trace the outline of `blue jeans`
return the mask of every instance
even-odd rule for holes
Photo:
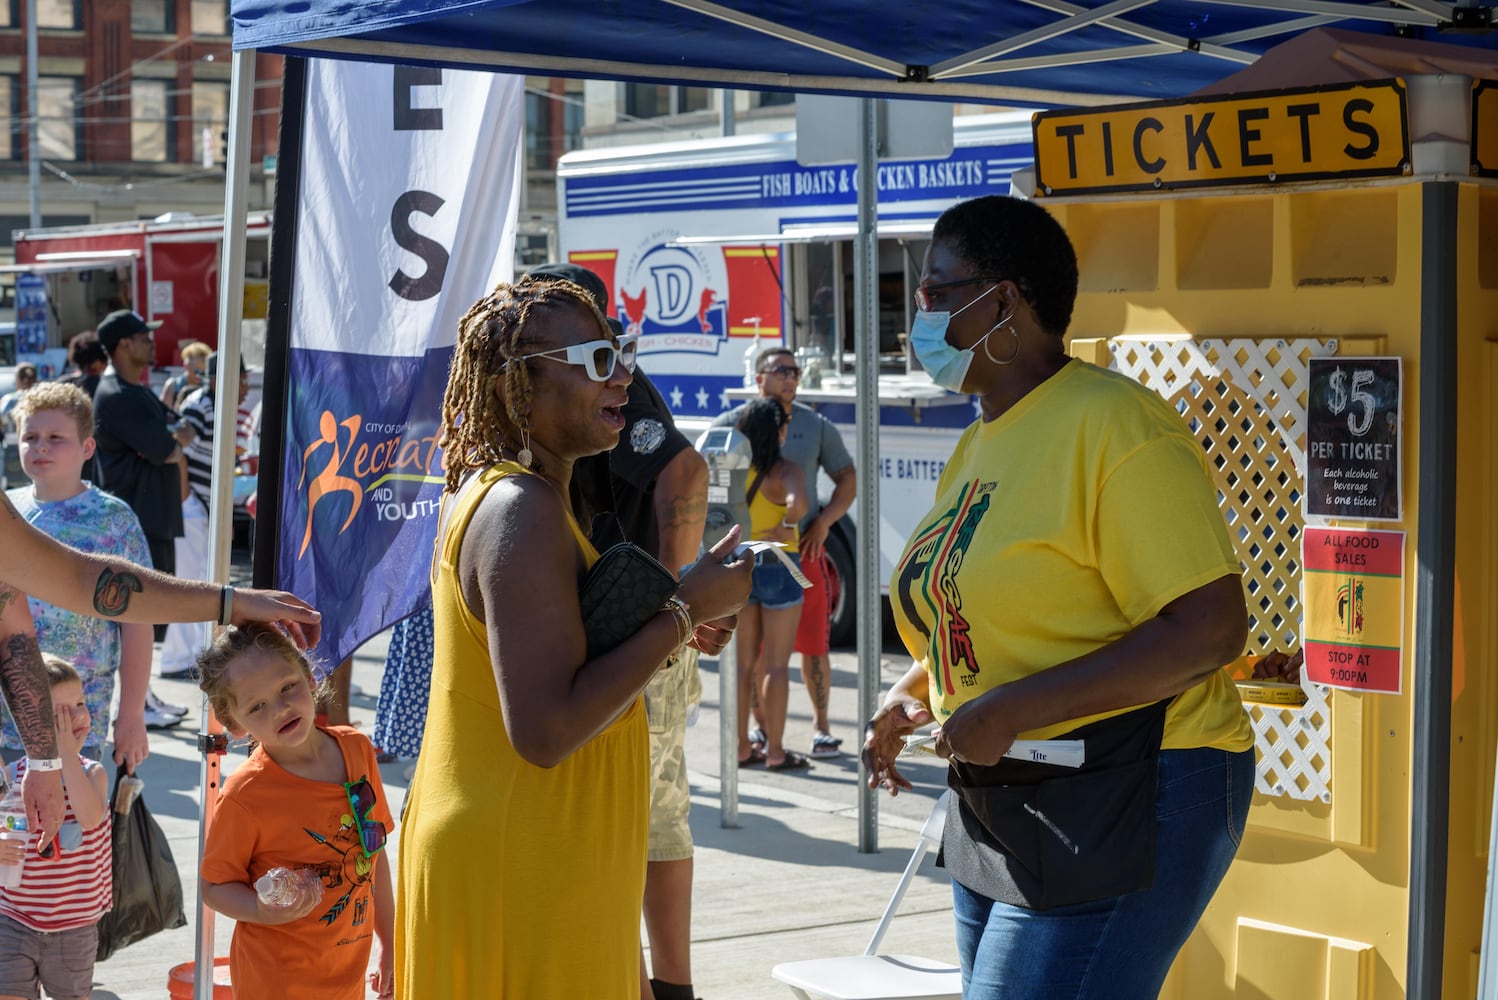
[[[956,932],[965,1000],[1152,1000],[1157,997],[1172,962],[1197,922],[1232,861],[1242,837],[1254,784],[1255,762],[1253,750],[1235,753],[1206,748],[1161,751],[1157,795],[1157,854],[1154,884],[1149,890],[1039,912],[994,901],[953,881]]]
[[[803,590],[775,554],[764,552],[759,555],[752,571],[752,584],[748,603],[756,603],[769,610],[780,610],[800,605],[803,601]],[[798,553],[787,553],[798,568],[800,563]]]

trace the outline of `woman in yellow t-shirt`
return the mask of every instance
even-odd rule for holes
[[[526,279],[497,288],[473,307],[461,322],[443,408],[442,437],[447,476],[433,577],[434,661],[424,741],[401,829],[396,920],[396,993],[405,999],[471,997],[509,998],[638,996],[640,985],[639,925],[645,879],[649,789],[648,733],[640,692],[670,654],[688,640],[709,654],[724,647],[751,580],[747,559],[724,565],[738,537],[734,530],[681,577],[677,596],[623,643],[589,658],[578,597],[585,571],[597,557],[566,500],[574,461],[616,445],[634,359],[633,344],[612,335],[587,291],[567,280]],[[586,960],[579,961],[579,901],[586,901]]]
[[[954,879],[954,907],[966,1000],[1124,1000],[1156,997],[1170,965],[1225,873],[1242,834],[1254,780],[1251,728],[1223,665],[1243,652],[1247,617],[1237,563],[1203,453],[1179,416],[1156,395],[1123,376],[1068,358],[1062,345],[1078,289],[1076,255],[1064,231],[1042,207],[997,195],[960,203],[940,216],[925,258],[910,344],[937,385],[977,396],[982,416],[964,432],[938,483],[935,503],[910,539],[889,586],[897,625],[914,662],[869,725],[864,750],[872,785],[909,789],[896,764],[903,736],[935,720],[940,726],[934,747],[949,763],[952,795],[943,858]],[[1018,745],[1016,740],[1064,740],[1061,748]]]
[[[740,615],[737,643],[740,663],[738,709],[739,767],[764,764],[769,771],[787,771],[809,767],[808,758],[782,745],[788,707],[788,668],[803,604],[802,589],[773,552],[763,552],[757,558],[749,598]],[[737,425],[751,446],[751,467],[747,495],[752,539],[782,543],[793,561],[797,562],[798,522],[807,512],[806,478],[798,464],[780,457],[790,419],[784,407],[774,398],[759,398],[748,404]],[[748,728],[753,685],[759,684],[759,705],[763,714],[764,740],[762,748],[750,740]]]

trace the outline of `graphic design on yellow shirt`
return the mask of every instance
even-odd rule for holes
[[[964,559],[980,523],[990,507],[990,497],[996,483],[974,481],[962,489],[955,505],[936,520],[927,531],[914,540],[896,571],[899,599],[908,602],[918,593],[924,595],[930,612],[929,616],[911,615],[912,622],[923,635],[941,670],[939,682],[945,695],[957,692],[952,672],[955,665],[963,667],[967,672],[959,675],[963,686],[974,686],[980,666],[970,634],[970,625],[963,611],[962,594],[957,580]],[[927,619],[937,622],[938,635],[933,640],[924,623]],[[913,588],[909,585],[918,578],[922,580],[922,587]]]

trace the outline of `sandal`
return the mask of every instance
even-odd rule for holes
[[[774,772],[797,770],[810,767],[810,761],[804,756],[794,751],[787,750],[783,761],[778,764],[766,764],[766,770]]]
[[[762,728],[755,726],[748,731],[748,742],[751,747],[763,752],[767,745],[767,738],[765,733]]]
[[[842,740],[822,731],[816,731],[811,744],[810,756],[814,758],[831,758],[840,756],[842,752],[840,748]]]
[[[744,768],[757,766],[765,763],[767,758],[763,751],[751,745],[749,757],[738,760],[738,768]]]

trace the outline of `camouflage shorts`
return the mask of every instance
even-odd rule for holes
[[[689,825],[690,789],[685,765],[684,740],[689,706],[701,701],[701,685],[695,649],[687,648],[673,658],[667,667],[658,672],[646,688],[644,694],[650,735],[651,797],[648,855],[650,861],[680,860],[693,857],[693,846]]]

